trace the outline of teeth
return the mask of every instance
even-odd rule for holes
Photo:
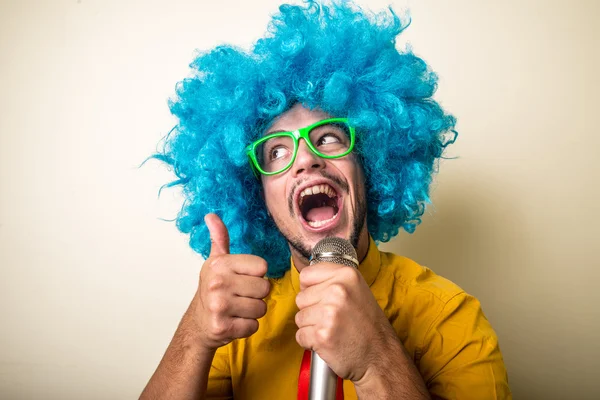
[[[326,194],[331,198],[335,197],[335,192],[329,185],[325,184],[320,184],[322,185],[317,185],[310,187],[305,188],[300,194],[299,205],[302,205],[305,196],[307,195],[311,195],[315,194],[322,193]]]
[[[315,228],[322,226],[330,222],[335,218],[337,214],[331,218],[326,220],[320,221],[307,221],[308,225]]]

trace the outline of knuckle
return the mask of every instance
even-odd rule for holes
[[[225,280],[223,276],[221,275],[215,275],[209,279],[207,283],[207,289],[212,292],[214,292],[224,288],[225,284]]]
[[[338,315],[338,308],[331,305],[329,305],[324,307],[324,311],[323,312],[325,321],[331,321],[329,322],[336,320]]]
[[[296,333],[296,342],[302,347],[306,347],[306,345],[304,331],[303,329],[299,329]]]
[[[228,334],[230,327],[230,326],[225,320],[221,319],[218,319],[214,321],[213,326],[213,332],[216,336],[221,338],[222,337]]]
[[[303,300],[304,296],[303,293],[305,292],[300,292],[296,297],[295,302],[298,308],[301,309],[303,308]]]
[[[219,297],[215,297],[209,301],[208,308],[209,311],[215,314],[220,314],[224,313],[227,309],[227,303],[224,298]]]
[[[325,328],[320,328],[322,329],[318,329],[315,333],[315,339],[320,348],[321,347],[329,342],[331,338],[331,333],[329,329]]]
[[[306,284],[306,282],[309,277],[310,273],[310,269],[306,268],[304,268],[299,274],[299,280],[301,284]]]
[[[257,318],[255,319],[262,318],[265,314],[266,316],[267,308],[266,304],[263,300],[255,299],[254,299],[252,303],[248,306],[248,310],[251,314],[249,315],[253,318]]]
[[[216,255],[214,256],[209,256],[209,258],[205,260],[205,265],[209,267],[209,269],[215,270],[218,269],[222,268],[226,262],[226,258],[220,255]],[[204,270],[204,265],[203,268]]]
[[[259,300],[258,310],[259,314],[259,318],[264,316],[267,312],[267,304],[263,300]]]
[[[266,274],[268,270],[268,266],[267,261],[260,257],[256,267],[257,274],[264,275]]]
[[[267,271],[266,262],[265,260],[257,256],[251,255],[244,255],[239,257],[237,264],[237,269],[244,272],[239,272],[244,275],[257,276],[256,277],[265,275]]]
[[[259,325],[257,320],[251,319],[250,320],[244,321],[244,323],[241,328],[240,337],[246,337],[250,336],[258,331]]]
[[[349,295],[348,290],[343,284],[337,283],[332,285],[331,290],[332,296],[336,299],[340,301],[344,301],[347,300]]]
[[[358,283],[359,279],[359,273],[357,269],[352,267],[345,267],[343,270],[343,274],[345,281],[350,282],[348,283],[354,284]]]
[[[265,297],[270,293],[271,285],[270,281],[266,279],[263,279],[262,282],[263,282],[262,285],[263,286],[262,293],[261,292],[262,297]]]
[[[300,327],[302,326],[303,318],[303,314],[300,310],[300,312],[296,313],[295,318],[295,322],[298,327]]]

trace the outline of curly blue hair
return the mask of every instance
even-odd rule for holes
[[[437,102],[431,98],[437,88],[437,76],[422,59],[414,55],[410,49],[398,51],[395,45],[396,37],[410,24],[401,20],[393,10],[375,14],[363,10],[351,2],[322,5],[308,0],[303,6],[284,4],[272,18],[266,36],[258,40],[249,52],[226,44],[199,54],[191,64],[193,75],[177,83],[175,97],[169,101],[170,110],[178,119],[178,123],[166,137],[161,151],[153,156],[171,165],[178,179],[164,186],[182,185],[185,200],[177,219],[177,226],[183,233],[190,233],[190,246],[205,258],[210,255],[210,237],[202,217],[211,212],[218,213],[229,230],[232,252],[258,254],[268,262],[268,277],[280,278],[289,268],[290,249],[268,213],[261,194],[261,183],[254,176],[244,150],[247,145],[261,136],[272,120],[299,102],[310,109],[318,107],[333,116],[348,117],[357,130],[357,151],[366,175],[368,231],[376,242],[385,242],[397,235],[401,227],[412,234],[424,212],[432,176],[445,147],[456,139],[455,118],[445,113]]]

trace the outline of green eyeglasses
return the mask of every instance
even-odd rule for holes
[[[260,174],[269,175],[278,174],[290,168],[294,162],[298,151],[299,139],[303,138],[312,152],[318,156],[327,159],[332,159],[344,157],[352,151],[355,141],[355,130],[348,122],[348,118],[333,118],[323,120],[309,126],[290,132],[276,132],[263,137],[249,145],[246,149],[251,165],[258,178],[257,170]]]

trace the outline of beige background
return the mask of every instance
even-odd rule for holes
[[[155,368],[194,290],[202,259],[188,248],[186,237],[178,233],[173,224],[159,220],[173,218],[181,202],[176,191],[167,191],[157,200],[158,188],[173,176],[156,161],[138,170],[137,165],[155,149],[157,141],[175,124],[165,104],[177,81],[185,76],[195,48],[208,48],[225,41],[245,46],[264,32],[269,14],[276,10],[277,1],[236,2],[99,0],[39,1],[0,0],[0,399],[135,399]],[[479,299],[499,336],[515,399],[600,399],[598,255],[600,211],[597,204],[599,176],[597,119],[600,114],[598,96],[600,1],[393,1],[397,9],[410,5],[414,22],[398,42],[411,41],[416,53],[426,59],[441,76],[437,99],[458,118],[459,139],[447,155],[461,158],[443,162],[433,190],[433,204],[415,235],[404,234],[382,248],[407,255],[456,282]],[[369,1],[370,8],[379,9],[388,2]]]

